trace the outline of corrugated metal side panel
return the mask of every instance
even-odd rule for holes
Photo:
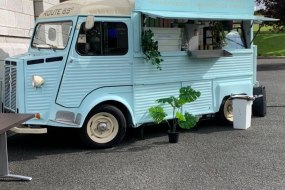
[[[210,78],[215,77],[213,78],[228,77],[240,76],[249,75],[253,75],[253,71],[252,64],[253,64],[252,59],[252,53],[250,56],[246,56],[246,55],[241,56],[227,57],[219,59],[209,70],[205,76],[205,77]]]
[[[144,62],[143,58],[139,58],[135,59],[134,74],[135,77],[134,80],[136,84],[146,84],[154,82],[152,81],[161,82],[188,81],[189,80],[212,79],[224,77],[229,77],[249,75],[253,75],[252,58],[252,53],[251,51],[247,53],[234,54],[234,57],[213,58],[205,59],[193,59],[186,55],[179,56],[175,56],[163,57],[164,60],[161,65],[162,69],[161,71],[157,70],[151,63]]]
[[[43,64],[33,65],[26,70],[27,72],[25,78],[26,96],[26,111],[27,113],[31,113],[46,112],[54,102],[54,93],[56,92],[58,81],[58,71],[59,73],[58,67],[59,69],[58,63],[51,63],[47,64]],[[32,76],[35,75],[39,75],[43,77],[45,81],[44,85],[40,88],[34,88],[32,85]]]
[[[113,58],[104,57],[102,58],[94,58],[89,60],[85,59],[80,61],[76,60],[71,63],[68,63],[63,78],[58,96],[57,103],[67,107],[78,107],[86,95],[94,90],[99,88],[108,86],[129,85],[131,84],[132,75],[131,72],[131,64],[129,59],[125,59],[121,57]]]
[[[257,46],[255,45],[253,45],[253,53],[254,51],[253,58],[253,71],[254,69],[253,81],[254,85],[257,81]]]
[[[165,98],[172,95],[174,96],[178,96],[180,87],[181,87],[181,84],[177,83],[171,83],[167,84],[163,84],[143,85],[138,85],[134,86],[134,90],[135,110],[135,115],[136,123],[143,123],[151,120],[148,113],[148,109],[149,107],[157,105],[156,100],[160,98]],[[172,111],[170,107],[166,107],[166,110],[170,115]]]
[[[187,111],[193,114],[202,114],[213,113],[215,108],[214,101],[214,95],[213,82],[217,80],[221,80],[234,78],[234,81],[246,79],[253,75],[252,50],[244,50],[234,53],[234,56],[229,57],[202,59],[193,59],[186,55],[170,55],[163,57],[164,61],[162,63],[162,70],[159,70],[149,63],[144,62],[143,58],[134,58],[134,75],[135,89],[134,87],[136,123],[141,123],[150,121],[148,114],[148,108],[154,105],[156,105],[155,100],[163,97],[167,97],[173,95],[178,95],[178,91],[180,87],[189,85],[201,92],[201,97],[196,101],[185,106],[183,111]]]
[[[201,92],[201,96],[195,101],[187,104],[184,106],[183,107],[183,111],[186,111],[192,114],[203,114],[212,113],[213,111],[213,104],[212,81],[208,80],[204,81],[202,81],[186,82],[181,85],[186,86],[191,86],[192,88]]]
[[[162,98],[166,98],[172,96],[178,97],[181,86],[191,86],[192,88],[201,92],[201,96],[195,102],[188,104],[183,107],[183,110],[187,111],[193,114],[204,114],[213,112],[212,95],[212,83],[209,79],[205,81],[186,82],[182,84],[180,83],[158,84],[148,85],[139,85],[135,86],[135,103],[136,123],[142,123],[151,121],[148,113],[148,109],[152,106],[158,105],[156,102],[157,99]],[[172,108],[169,106],[165,106],[165,110],[166,110],[169,116],[172,116]]]
[[[167,84],[163,84],[143,85],[139,85],[135,86],[135,103],[136,123],[142,123],[151,121],[148,113],[148,109],[152,106],[158,105],[156,102],[157,99],[172,96],[178,97],[179,93],[179,90],[181,87],[181,83],[171,83]],[[184,111],[187,111],[193,114],[205,114],[213,112],[213,106],[212,99],[213,101],[212,86],[212,82],[209,80],[205,81],[184,82],[182,86],[191,86],[192,88],[201,92],[201,96],[194,102],[186,105],[183,108]],[[172,116],[172,108],[169,106],[165,106],[165,110],[166,110],[169,116]]]

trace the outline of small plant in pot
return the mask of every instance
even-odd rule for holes
[[[182,110],[182,106],[188,103],[193,102],[199,98],[201,94],[199,91],[196,91],[189,86],[185,87],[181,87],[179,92],[180,92],[178,97],[171,96],[167,98],[162,98],[155,101],[160,104],[159,105],[151,107],[148,110],[151,117],[156,124],[158,124],[164,121],[168,124],[169,128],[168,134],[170,143],[177,143],[178,141],[179,134],[177,130],[178,126],[184,129],[190,129],[194,127],[198,121],[198,118],[187,112],[186,111],[183,115]],[[167,119],[166,121],[167,114],[164,109],[163,105],[170,105],[172,109],[172,115],[170,119],[172,119],[172,125]]]

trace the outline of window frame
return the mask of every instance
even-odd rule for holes
[[[61,21],[53,21],[39,22],[37,23],[33,32],[33,33],[30,46],[32,50],[33,49],[44,49],[61,50],[65,50],[68,46],[69,42],[72,37],[72,33],[71,31],[75,29],[73,29],[74,25],[73,20],[63,20]],[[69,31],[68,36],[68,40],[67,40],[65,45],[64,48],[60,48],[56,47],[58,48],[50,47],[38,47],[34,46],[34,38],[37,32],[37,29],[39,25],[49,24],[62,23],[66,23],[64,22],[68,23],[68,22],[72,23],[70,25],[71,29]]]
[[[99,29],[100,27],[100,43],[101,45],[100,50],[100,54],[94,54],[96,53],[90,54],[86,53],[88,52],[83,53],[78,50],[78,41],[84,26],[85,22],[86,21],[84,21],[80,24],[79,29],[75,43],[75,50],[78,55],[86,57],[87,56],[97,57],[116,56],[124,56],[128,54],[130,49],[129,38],[129,28],[127,23],[123,21],[115,20],[98,20],[94,21],[94,26],[99,23],[100,24]],[[106,33],[102,31],[104,31],[104,23],[118,23],[124,25],[126,33],[125,35],[127,38],[126,45],[127,43],[126,51],[122,54],[106,54],[104,53],[106,48],[104,46],[104,38]],[[85,31],[85,38],[87,38],[87,35]],[[86,41],[87,43],[87,39],[85,39]]]

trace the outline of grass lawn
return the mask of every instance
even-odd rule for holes
[[[267,26],[261,28],[260,32],[256,37],[254,41],[254,44],[258,46],[258,56],[285,56],[285,33],[277,33],[270,31],[271,27]],[[258,30],[258,26],[254,25],[254,31],[256,31]]]
[[[262,26],[260,30],[260,32],[265,33],[269,33],[272,28],[271,26],[265,26],[267,25],[263,26]],[[258,24],[254,24],[253,26],[253,30],[254,32],[258,31],[259,27],[259,25]]]
[[[285,33],[259,33],[256,37],[254,41],[254,44],[258,46],[258,56],[285,56]]]

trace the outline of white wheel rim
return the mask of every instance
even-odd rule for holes
[[[225,118],[229,121],[233,122],[233,111],[232,100],[226,100],[225,105],[224,103],[224,108],[223,110]]]
[[[114,139],[118,133],[119,127],[117,119],[111,114],[104,112],[103,112],[95,114],[93,117],[91,117],[87,124],[87,133],[88,135],[94,142],[99,143],[107,143]]]

